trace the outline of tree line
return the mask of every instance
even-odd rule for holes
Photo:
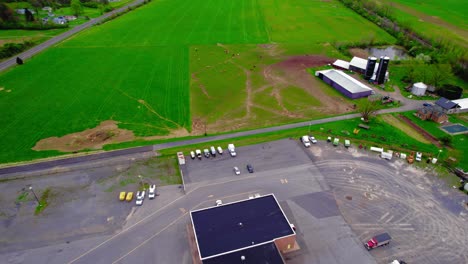
[[[389,4],[382,3],[378,4],[373,0],[339,0],[347,7],[353,10],[365,18],[381,27],[392,35],[398,40],[397,44],[406,48],[411,56],[415,57],[421,54],[429,55],[431,59],[427,64],[436,64],[441,63],[448,64],[452,71],[458,76],[468,82],[468,50],[454,43],[448,39],[441,38],[435,39],[428,39],[417,34],[412,28],[411,24],[405,21],[397,21],[395,14],[395,8]]]

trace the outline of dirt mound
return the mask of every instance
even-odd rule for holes
[[[132,131],[118,128],[116,121],[109,120],[101,122],[97,127],[66,135],[62,137],[52,137],[40,140],[32,149],[37,151],[46,150],[56,150],[64,152],[71,152],[86,149],[100,149],[104,144],[123,142],[136,139]]]

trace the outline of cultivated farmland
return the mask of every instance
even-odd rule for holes
[[[445,1],[429,0],[425,1],[405,0],[385,0],[384,2],[389,4],[394,7],[392,11],[397,20],[402,22],[414,29],[417,33],[430,39],[439,40],[443,40],[449,42],[453,42],[463,47],[468,47],[468,20],[466,16],[466,1],[460,0],[449,0]]]
[[[83,32],[35,57],[24,65],[0,74],[0,128],[1,162],[26,160],[58,154],[57,149],[74,151],[102,146],[88,143],[102,140],[109,144],[116,135],[126,134],[125,140],[146,139],[157,139],[163,136],[186,136],[201,132],[191,121],[206,120],[215,132],[288,122],[324,115],[324,102],[332,102],[343,107],[342,111],[347,111],[348,102],[340,96],[337,101],[324,96],[319,101],[313,92],[301,83],[289,82],[271,85],[271,78],[281,77],[284,71],[295,69],[305,72],[306,67],[330,61],[330,57],[342,57],[328,42],[357,42],[370,39],[390,43],[395,41],[391,36],[334,1],[314,1],[298,0],[282,1],[266,0],[210,1],[163,0],[152,2],[121,17]],[[40,148],[32,149],[40,140],[52,137],[60,137],[95,127],[105,120],[115,121],[119,128],[74,135],[72,141],[54,138],[42,144]],[[253,118],[232,127],[219,125],[228,118],[243,118],[247,113],[248,107],[238,107],[248,101],[247,80],[258,91],[249,95],[257,107],[251,107]],[[201,70],[218,66],[226,72],[207,71]],[[276,74],[264,76],[264,71],[269,69]],[[258,55],[262,56],[261,62],[253,67]],[[206,98],[203,89],[199,85],[203,86],[212,98]],[[233,52],[239,53],[231,62],[223,63],[232,59]],[[319,90],[326,86],[315,81]],[[311,59],[304,55],[320,54]],[[206,107],[213,102],[219,105],[215,107]],[[294,101],[302,97],[301,103]],[[225,54],[225,48],[232,50]]]

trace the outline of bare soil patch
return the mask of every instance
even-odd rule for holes
[[[350,50],[349,48],[349,53],[350,51],[351,55],[362,58],[367,58],[370,54],[366,50],[359,48],[351,48]]]
[[[130,141],[135,139],[133,132],[129,130],[122,129],[117,126],[118,122],[112,120],[108,120],[100,123],[97,127],[59,137],[52,137],[40,140],[32,149],[37,151],[46,150],[56,150],[64,152],[71,152],[86,149],[99,149],[106,144]]]

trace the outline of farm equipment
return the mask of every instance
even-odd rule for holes
[[[416,152],[412,151],[407,158],[408,163],[410,164],[414,163],[414,157],[415,153]]]

